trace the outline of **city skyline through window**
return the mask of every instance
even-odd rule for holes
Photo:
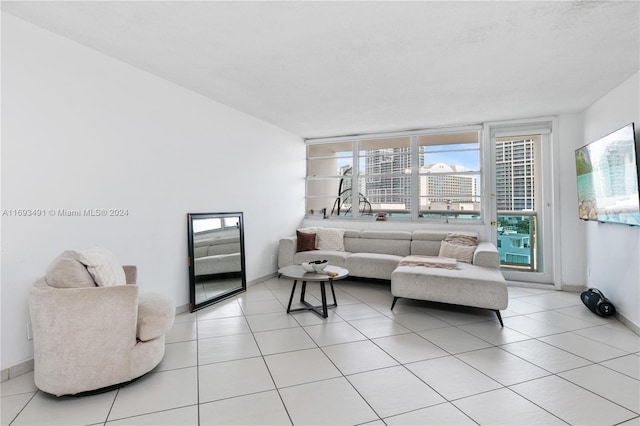
[[[481,179],[480,160],[480,130],[473,131],[407,136],[322,144],[312,144],[308,146],[307,195],[307,214],[316,214],[324,209],[330,210],[330,215],[341,216],[371,215],[376,212],[385,212],[391,217],[417,218],[460,217],[477,220],[480,216],[480,183]]]

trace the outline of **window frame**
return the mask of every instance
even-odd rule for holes
[[[351,188],[359,188],[359,181],[365,177],[394,178],[402,177],[397,173],[390,173],[369,175],[360,172],[360,161],[368,156],[360,155],[360,142],[367,142],[375,140],[409,138],[409,152],[410,174],[409,213],[405,218],[387,214],[387,220],[435,223],[457,223],[475,225],[481,225],[484,221],[484,209],[483,194],[485,177],[483,157],[485,148],[483,126],[479,125],[466,126],[447,128],[425,129],[413,131],[370,134],[312,139],[306,139],[305,214],[305,218],[312,218],[320,213],[314,209],[312,214],[309,207],[311,199],[330,198],[326,195],[309,195],[310,182],[317,180],[326,179],[344,178],[344,176],[332,175],[309,175],[309,162],[318,158],[310,156],[311,147],[320,144],[350,143],[352,150]],[[420,179],[425,175],[420,166],[420,145],[419,140],[421,136],[437,136],[441,135],[472,132],[477,134],[478,170],[456,171],[445,173],[438,173],[439,176],[454,175],[464,175],[477,176],[480,181],[476,183],[476,191],[474,195],[477,200],[478,210],[472,210],[478,214],[471,218],[461,218],[456,214],[433,217],[421,217],[420,210]],[[326,215],[332,220],[371,220],[375,215],[375,211],[370,215],[362,215],[358,212],[343,216],[331,216],[331,206],[328,205]],[[460,151],[477,151],[469,148]],[[332,194],[333,198],[337,199],[337,194]],[[452,144],[441,144],[443,146]]]

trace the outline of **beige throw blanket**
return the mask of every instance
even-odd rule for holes
[[[457,260],[452,258],[443,257],[435,256],[425,256],[413,255],[406,257],[400,261],[399,266],[421,266],[437,268],[450,269],[457,269]]]

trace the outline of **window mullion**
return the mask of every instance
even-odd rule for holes
[[[419,190],[419,155],[418,136],[411,136],[411,209],[411,216],[412,220],[417,220],[419,216],[420,205]]]
[[[355,140],[352,147],[353,151],[352,170],[352,182],[351,186],[352,190],[352,211],[351,220],[359,218],[359,193],[360,193],[358,184],[359,180],[360,159],[359,158],[359,140]]]
[[[360,217],[360,192],[371,202],[369,211],[387,211],[392,219],[431,220],[444,216],[465,220],[477,220],[477,213],[470,216],[457,212],[466,209],[470,211],[480,210],[475,206],[478,188],[467,187],[477,181],[482,182],[482,166],[473,162],[474,155],[479,157],[475,162],[482,161],[477,132],[475,138],[470,128],[464,132],[440,130],[431,132],[418,132],[399,137],[383,138],[367,135],[366,139],[357,136],[348,141],[342,138],[338,141],[313,142],[313,157],[308,151],[307,164],[307,207],[311,214],[319,208],[324,197],[335,199],[331,187],[336,186],[346,209],[336,214],[345,219]],[[429,165],[422,170],[421,166],[427,164],[427,158],[422,159],[423,146],[428,147]],[[346,176],[346,166],[350,162],[352,176]],[[341,176],[335,175],[335,164]],[[426,210],[432,210],[434,214],[426,214]],[[453,213],[441,213],[446,209]]]

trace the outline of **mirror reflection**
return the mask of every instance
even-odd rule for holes
[[[240,211],[233,213],[188,213],[188,220],[189,229],[188,233],[191,312],[246,290],[246,281],[244,267],[243,215]]]

